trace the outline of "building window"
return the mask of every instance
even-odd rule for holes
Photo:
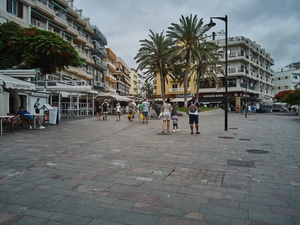
[[[15,0],[8,0],[7,3],[7,10],[9,13],[13,13],[12,14],[17,16],[18,14],[18,2]]]
[[[20,18],[23,18],[23,3],[20,2],[16,0],[7,0],[7,12],[8,12]]]
[[[177,89],[178,88],[178,84],[172,84],[172,89]]]

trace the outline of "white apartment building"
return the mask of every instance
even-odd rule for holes
[[[273,78],[274,88],[273,87],[274,93],[274,95],[281,91],[288,90],[295,90],[296,88],[300,88],[300,62],[296,63],[293,63],[283,68],[280,68],[277,72],[276,70],[275,75]]]
[[[228,90],[228,106],[233,111],[240,111],[241,105],[247,100],[247,104],[255,104],[259,102],[271,102],[274,95],[272,78],[274,75],[274,71],[270,68],[275,64],[269,53],[254,41],[251,40],[242,36],[236,37],[228,37],[228,80],[227,84]],[[225,78],[223,74],[218,74],[222,81],[224,87],[217,89],[215,85],[210,86],[208,82],[202,83],[199,93],[199,101],[206,104],[215,103],[222,103],[225,95]],[[211,40],[220,46],[219,52],[221,61],[225,62],[225,38],[222,38],[222,30],[218,39]]]
[[[51,92],[51,101],[55,102],[64,97],[66,102],[61,105],[61,109],[72,109],[75,105],[78,109],[82,107],[87,109],[93,107],[92,95],[96,94],[100,91],[105,91],[105,81],[104,72],[108,69],[104,59],[107,55],[105,48],[107,44],[107,39],[97,27],[90,24],[90,18],[83,16],[81,9],[77,9],[74,5],[74,0],[0,0],[0,23],[12,21],[23,27],[28,27],[32,26],[47,31],[54,32],[73,45],[75,49],[78,53],[82,63],[81,67],[77,68],[71,67],[67,68],[63,71],[58,72],[54,74],[48,74],[40,78],[60,82],[60,84],[75,83],[84,83],[91,86],[98,91],[91,91],[80,94],[80,89],[70,91],[67,86],[54,90],[45,82],[36,82],[36,90],[39,90],[39,85],[46,91]],[[32,94],[28,93],[22,101],[28,106],[32,105]],[[79,100],[81,105],[78,108]]]

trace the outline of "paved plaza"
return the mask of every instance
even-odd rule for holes
[[[21,130],[12,134],[6,134],[0,138],[0,225],[75,225],[248,225],[300,225],[300,118],[290,114],[274,113],[250,115],[246,119],[242,114],[228,113],[228,131],[224,132],[224,112],[220,109],[210,112],[200,113],[200,135],[190,133],[187,114],[179,118],[179,132],[161,133],[161,120],[154,118],[143,124],[136,118],[134,122],[129,122],[124,114],[120,121],[116,121],[114,116],[109,116],[107,121],[98,121],[94,118],[76,119],[62,121],[59,125],[50,125],[44,130]]]

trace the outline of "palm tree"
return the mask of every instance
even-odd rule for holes
[[[176,46],[172,48],[172,56],[181,56],[182,61],[185,65],[184,72],[184,103],[187,107],[187,99],[188,81],[189,75],[191,71],[191,65],[195,63],[192,60],[196,58],[195,56],[200,54],[199,43],[203,37],[204,34],[210,29],[207,25],[203,26],[203,19],[198,20],[197,15],[193,16],[191,15],[188,17],[181,16],[180,20],[180,24],[171,23],[171,27],[168,27],[167,36],[171,38],[176,42]]]
[[[146,97],[147,99],[152,97],[153,91],[153,84],[151,82],[147,81],[146,81],[141,88],[141,91],[146,93]]]
[[[198,102],[199,91],[201,79],[203,82],[206,78],[210,84],[215,83],[217,88],[219,88],[223,85],[221,79],[217,76],[218,72],[224,75],[224,70],[220,67],[223,63],[221,62],[217,53],[217,49],[220,47],[217,44],[210,42],[206,43],[199,43],[199,52],[200,54],[195,57],[195,63],[194,68],[195,74],[194,81],[196,85],[195,89],[196,89],[195,97]]]
[[[150,29],[150,40],[145,39],[140,41],[141,43],[141,47],[138,52],[134,59],[135,59],[138,64],[137,70],[143,70],[144,74],[147,75],[146,81],[153,79],[158,73],[159,75],[161,84],[161,88],[162,98],[165,102],[165,81],[168,74],[171,68],[170,63],[170,52],[171,48],[174,44],[174,41],[170,38],[164,36],[163,31],[160,33],[155,33]]]

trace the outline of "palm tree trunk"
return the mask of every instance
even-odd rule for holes
[[[165,102],[165,87],[164,76],[163,71],[160,71],[160,75],[161,89],[162,97],[162,101]]]
[[[184,74],[184,106],[187,107],[187,99],[188,83],[189,68],[190,58],[190,53],[188,49],[186,57],[185,71]]]

